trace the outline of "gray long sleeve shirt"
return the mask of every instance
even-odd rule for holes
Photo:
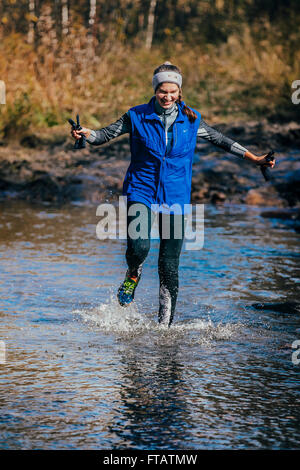
[[[216,146],[237,156],[243,158],[247,149],[240,145],[240,144],[225,136],[222,133],[211,127],[201,118],[197,134],[200,137],[212,143]],[[130,114],[127,112],[110,125],[99,130],[93,130],[87,141],[93,145],[100,145],[109,141],[114,138],[126,133],[130,133],[131,127]],[[174,104],[170,109],[164,109],[155,100],[155,105],[156,111],[164,126],[166,135],[167,150],[171,149],[173,135],[172,130],[172,126],[178,114],[177,104]]]

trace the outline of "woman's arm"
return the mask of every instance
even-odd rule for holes
[[[202,118],[197,132],[197,136],[201,137],[211,142],[215,145],[239,157],[249,161],[257,165],[263,165],[270,166],[272,169],[275,164],[275,158],[273,161],[269,162],[265,160],[266,154],[262,156],[257,156],[230,138],[227,137],[212,127],[210,127]]]
[[[129,113],[126,113],[119,118],[119,119],[108,126],[103,128],[99,130],[92,130],[87,128],[83,128],[79,131],[73,130],[71,131],[71,135],[76,139],[80,139],[83,133],[86,138],[88,143],[92,145],[101,145],[123,134],[130,132],[131,127],[131,123]]]

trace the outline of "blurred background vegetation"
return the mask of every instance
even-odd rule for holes
[[[268,119],[281,122],[296,119],[300,108],[291,103],[291,83],[300,77],[300,21],[299,0],[77,0],[2,0],[0,16],[0,79],[6,82],[6,105],[0,105],[0,132],[3,139],[20,137],[29,130],[35,132],[65,132],[66,119],[80,113],[81,121],[85,126],[96,128],[109,124],[132,106],[148,101],[152,95],[151,80],[154,68],[166,60],[180,66],[184,76],[183,93],[185,102],[200,111],[210,124],[225,122]]]

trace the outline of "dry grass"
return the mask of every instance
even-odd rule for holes
[[[37,51],[28,45],[22,35],[11,35],[0,42],[0,78],[5,81],[7,91],[6,106],[0,106],[0,128],[4,137],[21,136],[29,130],[39,132],[51,127],[57,132],[62,132],[66,127],[66,119],[79,112],[84,125],[94,128],[106,125],[133,106],[146,101],[152,96],[151,79],[154,68],[167,59],[180,66],[184,75],[184,99],[189,105],[198,109],[210,122],[231,121],[238,119],[259,119],[275,112],[280,107],[290,106],[291,82],[300,78],[300,50],[291,51],[289,44],[268,39],[256,40],[255,35],[246,27],[242,36],[231,35],[227,42],[218,48],[212,45],[192,47],[175,44],[171,50],[163,45],[147,51],[144,47],[116,42],[108,39],[105,45],[91,45],[83,28],[72,32],[61,47],[46,35]]]

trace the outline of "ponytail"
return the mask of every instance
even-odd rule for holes
[[[191,123],[195,122],[197,118],[197,114],[190,108],[187,106],[186,105],[182,106],[182,91],[180,87],[179,93],[179,97],[177,101],[176,102],[182,107],[182,111],[188,118]]]

